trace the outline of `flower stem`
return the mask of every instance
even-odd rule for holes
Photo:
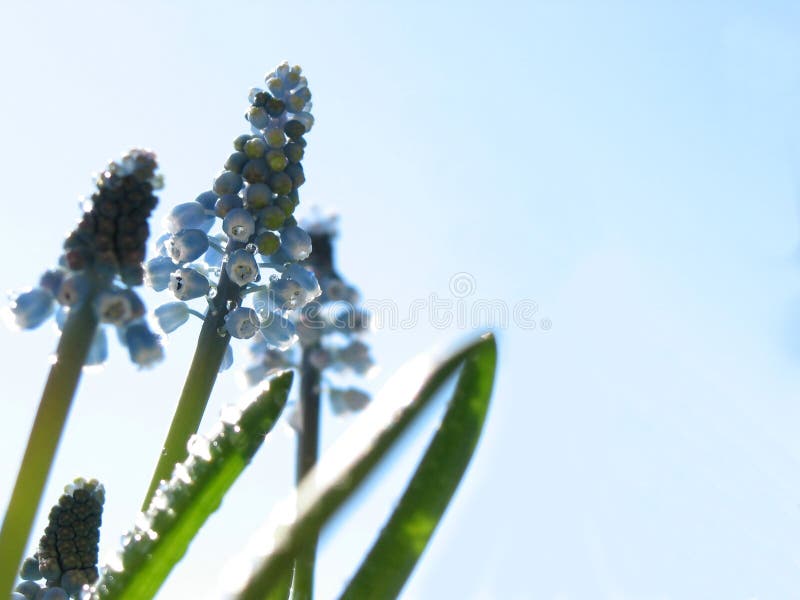
[[[187,444],[191,435],[197,432],[231,337],[227,333],[219,334],[223,327],[227,302],[238,298],[239,288],[231,281],[223,269],[216,294],[208,311],[205,316],[194,354],[174,416],[148,489],[142,505],[142,512],[147,509],[151,499],[161,480],[169,480],[175,465],[188,457]]]
[[[71,310],[66,321],[56,352],[56,361],[52,366],[44,389],[0,533],[0,595],[10,593],[27,544],[33,524],[80,377],[82,369],[98,325],[91,296],[79,308]]]
[[[313,347],[304,349],[302,357],[301,372],[300,410],[302,422],[301,430],[298,434],[296,479],[298,484],[316,464],[319,450],[320,412],[320,370],[311,363]],[[313,536],[297,556],[295,563],[293,586],[293,600],[311,600],[313,596],[314,570],[317,545],[317,537]]]

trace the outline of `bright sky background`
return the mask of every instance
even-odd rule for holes
[[[302,205],[321,204],[342,214],[340,269],[374,301],[393,300],[404,317],[415,300],[450,299],[453,275],[467,273],[472,293],[459,300],[468,312],[479,299],[538,308],[531,328],[500,326],[500,370],[490,420],[466,479],[403,598],[595,599],[790,598],[800,586],[800,313],[798,182],[800,170],[800,6],[791,2],[406,2],[392,9],[387,3],[123,2],[6,3],[0,11],[0,162],[4,167],[1,281],[9,289],[31,285],[56,259],[63,236],[79,215],[78,196],[92,192],[91,174],[132,146],[155,149],[167,182],[158,215],[206,190],[241,132],[248,89],[284,58],[305,67],[318,123],[308,137]],[[84,377],[51,479],[38,527],[65,483],[79,474],[101,478],[108,490],[101,551],[110,551],[133,522],[190,360],[197,327],[180,329],[170,343],[166,364],[138,374],[116,343],[108,369]],[[164,587],[159,598],[218,597],[216,572],[291,487],[292,438],[282,428],[264,448]],[[56,335],[48,325],[29,334],[0,331],[0,380],[5,381],[0,496],[7,499],[41,391]],[[318,578],[319,598],[333,598],[373,536],[402,479],[383,477],[325,535]],[[425,313],[414,327],[379,329],[370,339],[383,370],[372,386],[421,349],[470,336],[470,327],[436,325]],[[240,394],[230,373],[217,385],[209,417]],[[326,421],[326,445],[347,423]],[[420,437],[397,467],[408,474]]]

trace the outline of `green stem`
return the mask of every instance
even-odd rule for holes
[[[174,416],[148,489],[142,505],[142,511],[146,510],[154,493],[161,481],[169,479],[176,464],[185,460],[188,455],[187,444],[191,435],[197,432],[207,405],[230,339],[226,332],[223,336],[219,333],[223,328],[227,302],[238,299],[239,289],[227,276],[223,269],[212,304],[205,316],[195,351]]]
[[[314,466],[317,462],[319,449],[320,411],[320,372],[311,362],[310,357],[314,348],[308,348],[303,350],[301,369],[301,381],[300,406],[302,427],[298,435],[296,480],[298,485]],[[317,536],[312,536],[296,557],[293,584],[293,600],[311,600],[313,596],[315,558],[317,546]]]
[[[91,297],[80,307],[69,312],[56,352],[56,361],[51,368],[43,393],[0,533],[0,594],[11,592],[30,534],[43,492],[81,374],[83,366],[98,325]]]

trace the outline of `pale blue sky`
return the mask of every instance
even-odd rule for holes
[[[469,272],[476,287],[464,305],[483,299],[537,303],[535,330],[510,326],[500,331],[500,372],[490,420],[468,477],[403,597],[410,598],[582,599],[789,598],[800,585],[800,286],[798,282],[798,206],[800,71],[800,8],[792,2],[522,2],[286,3],[111,2],[9,4],[0,9],[0,53],[5,93],[0,96],[0,164],[6,165],[2,279],[8,289],[30,285],[57,256],[61,239],[78,216],[77,197],[92,190],[89,174],[128,148],[142,144],[157,151],[167,183],[158,214],[206,189],[241,131],[247,90],[282,59],[304,66],[314,97],[315,128],[308,137],[303,205],[321,204],[342,213],[341,268],[373,301],[394,300],[403,315],[417,299],[448,298],[452,275]],[[165,365],[139,375],[116,345],[108,369],[84,378],[47,494],[49,503],[74,475],[98,476],[109,490],[101,549],[108,551],[132,522],[180,389],[197,329],[186,328],[171,341]],[[215,597],[215,566],[238,547],[289,487],[292,473],[290,436],[280,432],[265,447],[163,590],[160,598]],[[56,338],[46,326],[33,334],[0,333],[0,378],[7,382],[0,490],[10,489]],[[325,536],[318,583],[322,598],[333,598],[374,531],[399,481],[383,477]],[[454,325],[443,331],[424,318],[413,328],[377,331],[371,339],[383,370],[372,387],[413,354],[437,342],[461,339],[468,331]],[[239,393],[230,375],[220,378],[211,413]],[[345,428],[338,421],[326,429],[326,444]]]

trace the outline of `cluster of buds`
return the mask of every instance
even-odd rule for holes
[[[80,597],[84,587],[93,584],[98,578],[98,550],[99,532],[105,495],[103,486],[95,480],[78,479],[65,488],[65,492],[50,512],[48,525],[39,543],[38,552],[24,561],[20,573],[22,581],[16,588],[16,594],[28,600],[55,600]]]
[[[251,126],[251,133],[241,135],[233,141],[234,151],[225,162],[224,169],[213,181],[212,189],[201,194],[195,200],[175,206],[165,219],[166,234],[157,241],[158,256],[145,264],[145,282],[156,291],[170,290],[176,300],[158,308],[154,315],[162,331],[170,333],[186,322],[190,315],[205,317],[185,302],[204,298],[220,319],[220,334],[242,339],[258,337],[275,347],[286,348],[297,339],[293,324],[287,317],[288,313],[299,309],[319,295],[320,289],[313,273],[298,264],[311,254],[312,240],[308,233],[298,226],[293,214],[299,202],[298,189],[305,181],[301,162],[306,144],[304,136],[312,127],[310,93],[300,67],[284,64],[266,76],[266,89],[252,89],[249,95],[250,107],[245,116]],[[271,298],[270,308],[245,304],[252,292],[263,291]],[[218,224],[220,231],[211,231]]]
[[[57,323],[61,328],[69,311],[86,302],[93,302],[99,322],[115,326],[119,331],[119,338],[128,348],[132,361],[141,366],[149,366],[164,355],[159,339],[146,325],[144,304],[131,287],[143,283],[143,266],[149,229],[147,220],[158,202],[154,192],[162,186],[155,157],[150,151],[133,150],[117,161],[113,162],[97,177],[95,193],[84,202],[85,211],[77,227],[66,238],[58,267],[44,273],[36,287],[12,297],[7,314],[12,325],[22,329],[35,329],[55,313]],[[95,336],[86,365],[103,364],[107,357],[107,338],[101,327]]]
[[[314,368],[327,375],[325,382],[332,408],[336,414],[361,410],[369,401],[370,395],[361,389],[341,385],[346,375],[365,377],[373,371],[375,366],[368,345],[360,338],[370,329],[370,314],[360,303],[360,295],[357,289],[345,281],[336,271],[334,265],[334,241],[337,234],[337,217],[316,215],[302,223],[312,239],[313,253],[296,269],[308,268],[322,290],[317,298],[290,316],[292,328],[299,340],[299,351],[307,355]],[[276,372],[291,367],[299,368],[301,362],[295,347],[289,348],[262,339],[253,343],[250,348],[251,362],[242,373],[243,384],[248,387],[255,385]],[[255,293],[256,305],[265,311],[273,310],[280,300],[269,289]],[[297,284],[296,292],[301,295],[303,288]]]

